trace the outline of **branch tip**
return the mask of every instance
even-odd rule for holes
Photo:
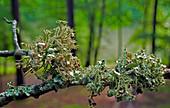
[[[13,23],[11,22],[13,21],[10,21],[6,18],[4,17],[3,19],[9,24]]]

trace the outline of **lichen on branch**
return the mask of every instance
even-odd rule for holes
[[[39,36],[33,44],[22,44],[24,45],[28,48],[30,52],[27,56],[22,59],[23,63],[25,60],[25,63],[21,64],[17,64],[18,67],[22,66],[24,69],[29,70],[25,73],[34,73],[37,77],[37,78],[43,80],[41,81],[46,81],[47,78],[48,80],[48,76],[50,76],[54,77],[59,73],[66,77],[70,77],[70,73],[68,73],[72,70],[76,70],[78,71],[80,67],[79,62],[79,60],[75,57],[72,56],[71,49],[76,49],[77,47],[75,44],[76,41],[71,39],[71,37],[74,37],[73,29],[71,29],[68,25],[67,27],[67,22],[63,21],[57,21],[57,27],[51,30],[44,30],[45,35],[45,39],[40,36]],[[36,74],[38,70],[38,72],[40,71],[44,74],[40,76],[39,76]]]
[[[89,103],[91,106],[96,105],[96,104],[93,98],[94,97],[101,94],[105,87],[109,86],[109,90],[107,92],[107,96],[110,97],[114,96],[117,100],[118,102],[122,100],[126,100],[128,101],[135,100],[137,94],[142,94],[144,90],[145,91],[158,91],[158,88],[165,83],[165,80],[163,76],[165,69],[166,71],[166,66],[161,63],[161,59],[160,58],[156,58],[153,54],[148,54],[143,50],[138,51],[135,55],[134,57],[129,53],[125,50],[123,55],[120,59],[116,61],[116,64],[115,69],[110,68],[106,66],[104,61],[99,61],[99,64],[96,66],[91,66],[87,68],[81,69],[83,70],[79,76],[76,75],[77,79],[81,82],[87,83],[86,88],[90,91],[91,95],[89,97]]]
[[[148,90],[151,91],[155,90],[157,91],[159,87],[165,83],[163,75],[165,70],[166,70],[166,66],[161,63],[161,58],[156,58],[153,54],[148,54],[143,50],[138,51],[134,56],[126,51],[125,48],[122,58],[116,61],[116,65],[114,69],[107,67],[104,60],[98,62],[98,65],[94,66],[85,67],[81,67],[79,63],[79,59],[71,54],[71,50],[77,48],[75,44],[76,41],[71,39],[74,35],[73,29],[67,26],[67,22],[63,21],[57,21],[57,27],[53,29],[49,30],[44,30],[45,38],[39,36],[34,43],[30,44],[22,44],[27,47],[26,51],[27,55],[23,57],[22,62],[17,63],[16,66],[18,67],[22,66],[22,68],[25,72],[25,74],[31,73],[35,74],[37,78],[43,81],[43,83],[39,85],[29,86],[24,86],[14,87],[10,85],[9,89],[2,93],[0,93],[0,103],[3,102],[1,106],[6,104],[13,100],[22,99],[32,96],[36,98],[41,95],[52,90],[58,91],[56,90],[61,89],[71,86],[78,85],[84,85],[90,93],[88,101],[90,106],[95,106],[96,104],[93,98],[101,94],[101,93],[108,85],[110,89],[106,92],[108,97],[114,96],[118,101],[125,100],[130,101],[135,99],[136,94],[143,93],[144,90]],[[132,93],[133,90],[137,93]],[[50,76],[53,78],[49,79],[49,77]],[[38,74],[40,72],[43,74]]]

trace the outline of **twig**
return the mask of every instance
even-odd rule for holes
[[[12,21],[8,21],[4,16],[4,20],[9,24],[12,24]]]
[[[8,24],[12,24],[12,29],[14,42],[15,48],[15,50],[19,50],[20,48],[19,44],[18,43],[17,35],[16,30],[17,21],[16,20],[10,21],[4,17],[4,19]]]
[[[10,51],[6,50],[4,51],[0,51],[0,56],[3,57],[14,56],[15,51]]]
[[[0,57],[6,57],[18,55],[28,55],[29,51],[25,50],[24,50],[10,51],[6,50],[4,51],[0,51]]]
[[[16,28],[17,23],[16,20],[10,21],[4,17],[4,19],[8,24],[12,24],[13,39],[14,39],[15,50],[13,51],[4,50],[6,51],[0,51],[0,56],[3,57],[13,56],[20,55],[28,55],[29,51],[21,49],[20,50],[20,46],[19,46],[17,37]]]

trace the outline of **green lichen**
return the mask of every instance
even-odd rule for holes
[[[105,63],[101,61],[100,62],[97,66],[92,66],[88,68],[84,69],[83,73],[85,77],[81,79],[88,81],[86,86],[87,88],[91,93],[89,100],[91,106],[93,102],[94,103],[93,97],[95,97],[101,93],[107,85],[108,87],[109,85],[109,89],[107,92],[107,96],[109,97],[114,96],[117,100],[118,101],[125,100],[129,101],[134,100],[137,94],[141,93],[145,90],[154,91],[152,90],[158,91],[158,88],[165,83],[165,81],[163,77],[163,74],[165,70],[166,65],[161,64],[161,59],[157,58],[151,54],[146,54],[144,50],[140,50],[137,54],[136,53],[134,58],[133,59],[131,54],[125,51],[122,58],[116,61],[116,64],[115,69],[111,69],[105,65]]]
[[[134,57],[129,53],[125,50],[123,54],[123,57],[116,61],[115,69],[110,68],[106,66],[105,61],[99,61],[98,65],[94,66],[85,67],[85,68],[80,67],[79,62],[79,58],[72,56],[71,50],[77,48],[75,44],[75,40],[71,39],[74,37],[74,31],[68,27],[66,21],[57,21],[58,26],[51,30],[45,30],[45,34],[46,38],[38,37],[35,43],[31,45],[25,44],[29,51],[28,56],[24,57],[22,61],[26,61],[21,64],[17,64],[17,66],[22,66],[23,69],[27,69],[25,74],[30,73],[34,73],[38,79],[42,80],[43,82],[47,80],[49,76],[52,76],[52,82],[48,83],[49,85],[44,87],[54,87],[56,91],[60,88],[64,88],[69,86],[65,84],[76,85],[85,85],[90,93],[88,101],[90,106],[95,106],[96,104],[93,98],[100,94],[108,85],[110,89],[106,92],[108,97],[114,96],[118,101],[125,100],[129,101],[134,100],[137,94],[142,93],[145,89],[150,91],[155,90],[157,91],[160,86],[166,82],[162,76],[166,66],[162,64],[160,59],[151,54],[146,54],[144,50],[141,50],[137,52]],[[28,88],[22,88],[22,92],[29,96]],[[37,72],[42,72],[42,75],[38,75]],[[11,90],[12,89],[8,90],[10,96]],[[42,87],[41,90],[47,89]]]
[[[29,53],[28,56],[25,57],[21,60],[25,63],[19,64],[16,65],[19,67],[22,65],[23,70],[27,70],[25,74],[30,73],[34,73],[38,79],[42,80],[43,82],[47,80],[49,76],[52,76],[53,78],[58,74],[62,74],[63,76],[68,78],[70,75],[69,71],[74,70],[79,70],[80,66],[79,64],[79,60],[75,57],[72,56],[71,50],[77,48],[77,47],[75,44],[76,41],[72,39],[74,37],[74,33],[73,29],[70,28],[65,21],[57,21],[57,27],[51,30],[44,30],[45,34],[45,39],[40,36],[38,37],[34,43],[35,44],[23,44],[29,49]],[[40,76],[36,73],[40,72],[44,73]]]

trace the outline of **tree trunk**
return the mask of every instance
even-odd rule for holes
[[[101,41],[103,27],[103,23],[105,11],[105,0],[102,0],[101,14],[101,17],[99,25],[99,35],[97,43],[97,46],[95,50],[94,64],[94,66],[97,62],[98,50],[99,50]]]
[[[68,26],[70,26],[70,28],[75,29],[74,26],[74,1],[72,0],[67,0],[67,14]],[[73,49],[71,51],[74,57],[75,55],[76,57],[76,51],[77,50]],[[76,40],[76,37],[72,37],[72,39]]]
[[[157,10],[158,0],[155,0],[154,7],[153,20],[153,28],[152,41],[152,53],[154,54],[156,50],[155,46],[155,42],[156,36],[155,37],[156,25],[156,20]]]
[[[118,1],[118,21],[119,19],[118,23],[119,21],[118,28],[118,57],[122,56],[121,55],[122,49],[122,24],[121,15],[122,15],[121,11],[121,7],[122,3],[121,2],[123,1],[119,0]]]
[[[87,59],[85,67],[86,65],[86,67],[90,65],[91,61],[91,56],[92,48],[94,33],[94,24],[95,16],[95,12],[91,12],[93,13],[90,15],[90,21],[89,26],[90,30],[89,43],[87,55]]]
[[[17,22],[20,27],[20,21],[19,8],[19,4],[18,0],[11,0],[12,13],[13,17]],[[23,76],[21,69],[21,67],[18,69],[17,67],[17,75],[16,73],[17,80],[16,78],[17,82],[17,85],[22,85],[24,83]],[[21,38],[19,33],[17,33],[18,43],[21,48]],[[21,59],[21,56],[15,56],[16,62]]]
[[[150,0],[145,0],[144,11],[143,24],[143,33],[146,33],[147,22],[148,16],[148,8],[150,4]],[[142,48],[145,49],[146,49],[146,36],[143,40],[143,43]]]
[[[86,6],[88,13],[87,15],[89,19],[89,29],[90,27],[89,41],[88,49],[87,53],[87,57],[85,66],[88,67],[89,66],[91,62],[91,58],[92,48],[94,41],[94,29],[95,15],[95,6],[92,6],[90,9],[88,0],[85,0]],[[97,2],[95,0],[90,2],[92,3],[90,4],[94,4]]]

